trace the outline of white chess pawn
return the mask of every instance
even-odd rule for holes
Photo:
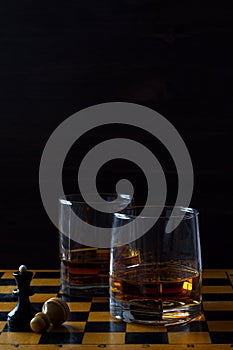
[[[45,331],[49,328],[51,324],[54,326],[59,326],[67,320],[69,316],[70,310],[68,306],[64,301],[59,298],[54,297],[49,299],[43,304],[42,308],[42,312],[37,313],[31,321],[30,326],[33,331],[37,333],[41,333]]]

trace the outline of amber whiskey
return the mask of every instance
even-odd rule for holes
[[[108,292],[109,286],[109,264],[110,254],[109,249],[87,248],[83,248],[69,251],[69,259],[61,259],[61,289],[63,293],[73,296],[79,296],[91,294],[92,295],[104,295]]]
[[[151,323],[159,322],[166,324],[166,320],[170,318],[181,318],[188,319],[192,317],[200,312],[201,294],[201,276],[199,272],[189,267],[181,265],[173,265],[157,267],[151,264],[142,264],[131,266],[122,271],[115,271],[110,280],[111,300],[111,313],[113,317],[127,321],[133,321],[138,320],[147,322],[151,320]]]

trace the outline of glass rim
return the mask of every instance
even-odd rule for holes
[[[194,218],[198,216],[199,214],[198,210],[190,207],[178,206],[164,205],[166,206],[158,205],[149,205],[145,206],[141,205],[134,205],[136,206],[131,206],[125,209],[125,211],[130,211],[130,210],[142,208],[142,210],[145,208],[151,209],[156,208],[161,208],[166,209],[166,208],[172,211],[175,210],[179,210],[180,212],[184,212],[184,216],[182,217],[182,221],[185,220]],[[168,220],[169,219],[177,219],[181,217],[183,215],[162,215],[162,212],[160,216],[156,215],[141,215],[141,210],[140,212],[137,216],[137,214],[122,213],[115,213],[114,216],[118,217],[118,218],[127,220],[132,219],[153,219],[155,218]]]
[[[83,204],[87,203],[83,198],[81,201],[82,194],[80,193],[73,193],[65,195],[65,199],[64,197],[59,197],[58,200],[60,204],[69,205],[76,204]],[[98,193],[101,197],[101,195],[106,196],[115,196],[115,198],[116,200],[118,195],[119,196],[121,197],[119,198],[131,200],[134,198],[129,194],[108,192],[100,192]],[[100,202],[97,200],[93,200],[88,203],[90,203],[94,204]],[[68,198],[71,197],[80,197],[80,200],[76,199]],[[88,193],[88,195],[91,195],[96,196],[96,193]],[[111,201],[106,201],[106,205],[109,203],[111,203]]]

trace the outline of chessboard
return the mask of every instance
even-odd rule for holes
[[[36,312],[40,312],[44,302],[51,297],[59,296],[67,302],[71,311],[68,321],[58,328],[51,328],[43,334],[38,334],[31,332],[20,332],[9,330],[6,321],[8,312],[15,307],[17,300],[12,293],[16,286],[12,273],[15,271],[1,270],[0,276],[0,349],[6,350],[19,348],[20,350],[39,349],[49,350],[61,348],[64,350],[79,349],[85,350],[104,348],[108,349],[133,350],[146,349],[155,350],[180,350],[191,348],[202,350],[209,349],[223,350],[233,348],[233,270],[204,270],[203,275],[203,286],[202,290],[203,306],[203,312],[198,318],[185,325],[165,327],[145,326],[132,323],[128,324],[112,319],[109,314],[109,305],[107,297],[79,298],[70,298],[60,294],[60,272],[56,270],[35,270],[31,285],[34,292],[30,300]]]

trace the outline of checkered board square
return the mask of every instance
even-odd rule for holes
[[[17,287],[11,271],[2,271],[0,273],[0,349],[8,349],[18,347],[22,349],[34,349],[36,344],[38,349],[53,349],[55,345],[66,349],[73,349],[72,343],[75,349],[93,349],[97,348],[120,349],[142,349],[146,347],[153,349],[184,349],[188,348],[203,349],[229,349],[233,347],[233,270],[205,270],[203,274],[203,286],[202,290],[203,302],[203,313],[198,318],[185,325],[166,327],[157,327],[134,324],[127,324],[110,318],[108,297],[78,298],[70,298],[59,294],[60,280],[60,274],[58,270],[35,271],[31,286],[35,294],[29,298],[36,313],[40,311],[44,302],[51,297],[59,296],[67,302],[71,311],[68,321],[58,328],[51,327],[48,331],[42,334],[38,334],[31,332],[20,332],[9,330],[6,321],[8,312],[12,310],[17,303],[17,299],[11,292]]]

